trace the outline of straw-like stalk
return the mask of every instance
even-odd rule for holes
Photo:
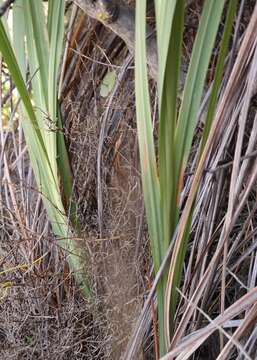
[[[90,294],[83,268],[83,263],[79,247],[72,238],[74,234],[67,215],[69,209],[65,207],[62,201],[61,182],[66,192],[66,200],[69,205],[71,193],[71,174],[61,126],[61,120],[59,115],[57,94],[58,74],[63,46],[65,1],[49,0],[47,10],[42,0],[16,0],[13,10],[13,27],[11,32],[12,36],[8,35],[8,26],[3,24],[3,18],[0,22],[0,51],[9,70],[22,102],[20,113],[24,133],[39,192],[40,192],[54,233],[57,237],[58,243],[67,253],[67,260],[80,288],[86,296]],[[27,70],[29,70],[29,75],[27,78]],[[62,154],[58,153],[61,148]],[[59,173],[62,177],[60,180]]]

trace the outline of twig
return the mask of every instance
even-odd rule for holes
[[[225,159],[223,163],[223,161],[218,163],[218,166],[213,169],[206,169],[205,171],[209,173],[214,173],[218,171],[219,170],[227,168],[233,165],[233,161],[225,161]],[[243,162],[244,160],[253,158],[257,157],[257,150],[251,153],[241,157],[240,162]]]

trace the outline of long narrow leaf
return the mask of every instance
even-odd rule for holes
[[[23,80],[23,77],[19,69],[14,53],[7,35],[3,25],[2,21],[0,21],[0,50],[3,55],[5,61],[8,65],[9,70],[15,83],[18,90],[22,97],[23,102],[31,122],[32,127],[45,154],[46,154],[46,151],[41,134],[38,127],[34,111],[31,103],[30,98],[27,92],[26,86]]]
[[[196,124],[199,107],[204,87],[204,83],[213,47],[224,6],[226,0],[215,1],[217,0],[210,0],[205,3],[192,54],[181,105],[175,141],[176,155],[176,178],[178,182],[181,169],[183,169],[188,158],[191,145]]]
[[[90,296],[90,294],[84,272],[80,248],[72,238],[72,234],[62,202],[61,194],[56,177],[55,178],[49,158],[48,151],[43,140],[42,134],[44,130],[38,127],[38,114],[33,107],[30,99],[30,95],[24,81],[24,74],[22,75],[10,42],[1,20],[0,23],[0,49],[23,103],[24,111],[25,116],[22,117],[22,124],[28,149],[38,188],[42,196],[43,201],[54,232],[57,236],[59,245],[67,252],[67,260],[76,280],[82,291],[86,296]],[[37,61],[31,37],[31,42],[27,45],[34,57],[35,62]],[[23,60],[24,52],[19,50],[18,55],[21,63],[25,64]],[[23,35],[21,34],[20,38],[22,42]],[[57,91],[54,98],[57,99]],[[41,75],[38,79],[42,79]]]
[[[155,0],[155,6],[157,29],[158,29],[157,34],[158,56],[158,82],[159,98],[160,102],[162,98],[163,85],[165,80],[165,73],[170,41],[170,39],[172,28],[173,19],[175,11],[177,0]],[[179,0],[178,3],[182,1]]]
[[[225,60],[228,50],[229,42],[231,35],[233,24],[234,17],[236,13],[238,1],[236,0],[230,0],[229,5],[227,12],[222,39],[221,41],[219,54],[215,72],[215,75],[213,83],[211,96],[209,102],[205,123],[203,134],[201,142],[201,152],[206,142],[210,129],[213,117],[214,117],[215,108],[217,101],[219,89],[221,83],[223,72]]]
[[[178,182],[180,173],[185,167],[191,145],[197,118],[197,115],[201,99],[206,75],[211,54],[218,28],[224,5],[224,1],[217,2],[215,1],[211,1],[205,3],[201,20],[194,46],[181,106],[176,135],[175,146],[177,152],[176,177]],[[172,256],[170,269],[166,292],[165,303],[166,318],[165,334],[166,340],[169,346],[170,332],[170,324],[173,320],[175,315],[176,297],[176,288],[179,287],[186,250],[189,232],[188,232],[191,221],[191,217],[189,214],[185,227],[185,231],[180,237],[180,242],[176,244],[176,249]]]
[[[58,1],[50,2],[49,5],[52,9],[50,9],[51,15],[53,20],[50,25],[51,30],[50,39],[49,68],[48,79],[48,110],[49,116],[54,127],[58,126],[57,125],[57,85],[58,73],[60,62],[63,44],[64,26],[64,16],[65,0],[60,0]],[[57,173],[57,165],[56,161],[57,151],[56,135],[55,132],[52,132],[52,136],[49,136],[49,152],[51,157],[50,160],[54,168],[54,172]]]
[[[135,62],[136,66],[135,71],[136,103],[138,136],[142,177],[143,188],[145,205],[151,243],[155,271],[157,272],[160,265],[162,257],[161,250],[163,238],[162,233],[162,226],[160,208],[160,187],[157,172],[157,168],[154,147],[149,94],[146,61],[146,25],[145,21],[146,13],[146,0],[136,2],[136,33]],[[157,293],[158,301],[159,327],[160,333],[160,353],[163,354],[165,350],[164,338],[162,334],[163,329],[164,289],[162,282],[161,282]]]
[[[183,28],[184,24],[184,1],[179,1],[176,6],[170,41],[165,38],[160,40],[165,48],[164,40],[169,41],[169,45],[167,57],[167,62],[165,72],[165,76],[163,84],[162,98],[160,100],[160,108],[159,112],[160,116],[159,135],[159,169],[160,177],[161,199],[161,203],[164,237],[162,247],[162,258],[164,257],[170,241],[171,235],[175,227],[177,220],[178,211],[177,204],[176,181],[174,181],[175,164],[176,152],[174,146],[174,140],[177,121],[177,96],[180,78],[180,72],[182,45]],[[157,31],[159,34],[159,28],[157,25]]]
[[[48,70],[49,48],[49,41],[48,34],[46,28],[46,20],[43,7],[43,2],[40,0],[24,0],[28,2],[28,7],[29,11],[28,12],[31,16],[33,28],[33,34],[35,41],[35,46],[40,69],[40,75],[43,93],[46,104],[48,103],[48,93],[47,95],[48,87],[47,83],[48,79]]]
[[[25,36],[28,64],[31,76],[31,80],[34,96],[35,109],[35,113],[37,118],[38,126],[41,132],[45,144],[46,146],[46,137],[49,136],[47,129],[47,116],[48,118],[47,109],[47,103],[45,98],[41,79],[42,77],[41,70],[38,58],[37,50],[36,50],[34,34],[32,20],[32,14],[31,14],[28,0],[25,0],[22,5],[23,15],[25,19]]]
[[[19,66],[22,75],[24,80],[26,81],[26,66],[25,45],[25,23],[23,6],[23,2],[22,0],[18,0],[14,3],[13,10],[13,46]]]

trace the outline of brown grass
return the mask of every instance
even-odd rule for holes
[[[74,196],[82,229],[80,241],[90,260],[86,263],[94,295],[95,303],[89,303],[78,293],[65,261],[65,257],[52,234],[35,183],[18,118],[14,114],[17,100],[12,93],[12,85],[3,63],[1,69],[2,84],[0,96],[7,104],[10,130],[0,121],[0,273],[0,359],[120,359],[128,344],[137,352],[136,359],[153,359],[153,300],[141,318],[140,313],[148,293],[151,265],[142,199],[136,134],[133,73],[131,68],[126,70],[110,103],[99,95],[99,87],[106,72],[113,65],[119,74],[128,54],[124,44],[103,26],[84,17],[74,25],[73,48],[68,54],[64,77],[61,108],[74,178]],[[247,92],[245,87],[256,73],[255,67],[250,71],[253,57],[245,52],[240,62],[237,50],[232,65],[238,60],[243,72],[233,73],[240,78],[227,89],[228,82],[224,83],[222,91],[228,91],[228,98],[220,97],[220,102],[227,101],[221,116],[218,131],[208,154],[201,180],[181,286],[175,326],[177,332],[172,341],[173,354],[196,359],[245,359],[244,350],[252,360],[256,358],[256,305],[253,305],[256,292],[256,193],[257,177],[256,153],[257,140],[256,117],[257,101],[253,91]],[[189,58],[202,1],[196,1],[188,8],[184,51],[186,64]],[[183,213],[192,182],[203,118],[200,118],[181,198],[181,211]],[[252,14],[255,1],[246,1],[239,29],[238,46]],[[138,318],[143,319],[138,336],[132,336]],[[99,218],[99,180],[102,199],[102,216]],[[102,129],[104,136],[103,146],[99,151],[99,135]],[[97,176],[97,156],[101,163],[101,177]],[[155,87],[152,83],[151,91],[154,105]],[[192,338],[198,345],[192,353]],[[223,314],[230,315],[223,324]],[[226,68],[227,74],[231,77],[231,68]],[[245,113],[245,126],[240,122]],[[103,119],[107,113],[106,123],[103,129]]]

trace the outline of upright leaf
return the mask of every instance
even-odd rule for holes
[[[31,15],[32,24],[33,28],[33,35],[36,52],[40,70],[40,75],[43,93],[46,104],[48,104],[48,73],[49,67],[48,69],[49,61],[49,41],[48,34],[46,28],[46,17],[44,12],[43,3],[41,0],[24,0],[28,6],[28,10],[27,15]]]
[[[182,43],[184,23],[184,1],[178,1],[175,10],[170,39],[160,39],[161,43],[165,47],[164,41],[168,41],[169,46],[167,56],[166,66],[164,76],[162,96],[160,99],[159,120],[159,165],[161,196],[161,202],[164,236],[162,248],[162,256],[164,257],[170,241],[171,235],[177,221],[178,212],[177,199],[177,184],[174,177],[175,171],[176,157],[176,153],[174,145],[175,132],[177,121],[177,97],[179,85],[181,69]],[[160,32],[159,28],[157,25],[157,34]]]
[[[140,156],[142,180],[145,206],[150,238],[155,271],[157,272],[162,260],[161,248],[163,239],[160,206],[160,189],[154,147],[153,135],[148,84],[146,60],[146,0],[141,0],[136,2],[136,34],[135,57],[135,78],[136,100],[136,108],[139,148]],[[163,323],[164,289],[162,281],[157,293],[158,301],[159,327],[160,333],[160,351],[162,355],[165,351],[164,338],[162,334],[163,328]]]
[[[204,84],[212,51],[222,13],[225,2],[225,0],[215,1],[217,0],[210,0],[204,3],[203,11],[192,53],[188,72],[179,115],[175,138],[176,158],[176,180],[178,181],[181,169],[183,171],[188,158],[190,149],[197,120],[197,116],[202,95],[203,94]]]
[[[50,50],[49,55],[48,78],[48,113],[53,127],[57,127],[58,122],[57,119],[57,92],[58,94],[57,86],[58,74],[60,63],[63,45],[64,29],[64,16],[65,0],[57,0],[59,1],[50,2],[49,5],[50,9],[49,10],[52,15],[52,21],[49,25],[51,30],[50,35]],[[49,136],[49,148],[50,160],[54,169],[54,171],[57,175],[57,164],[56,162],[57,152],[56,133],[54,130]]]

